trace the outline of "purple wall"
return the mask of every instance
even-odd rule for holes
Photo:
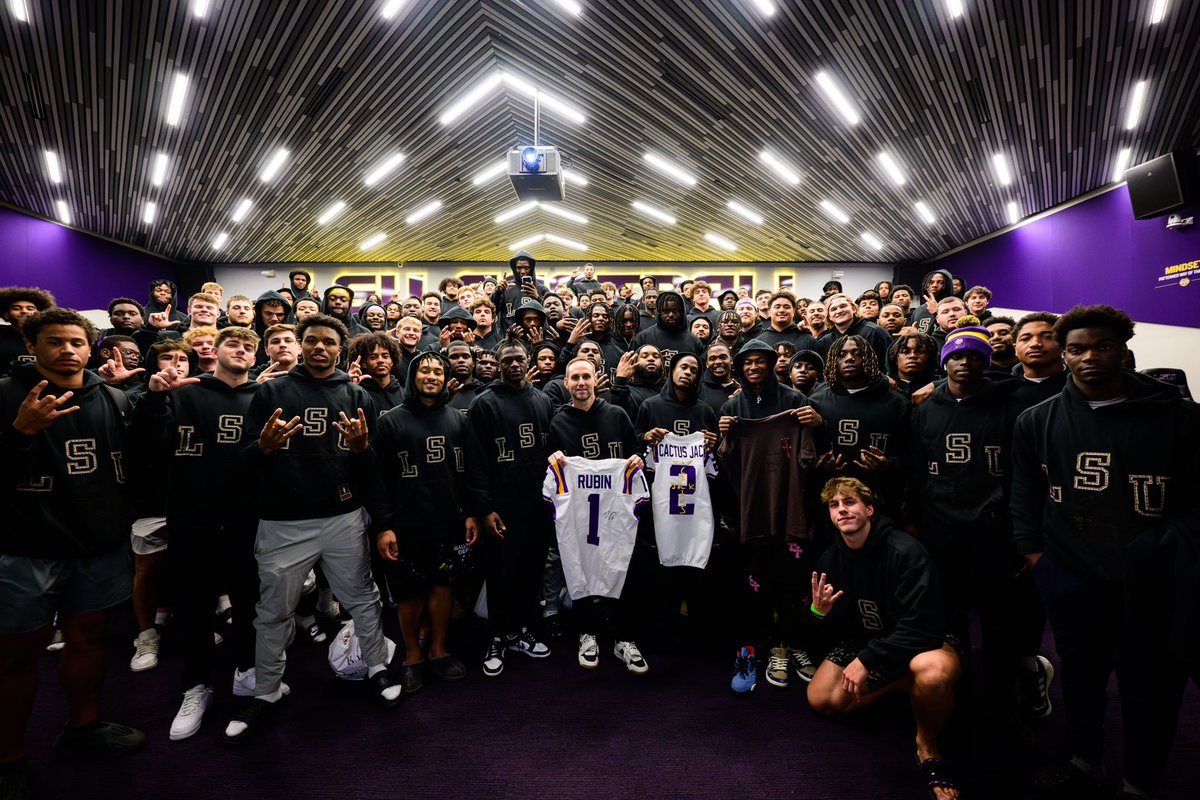
[[[18,285],[39,287],[52,292],[61,306],[81,309],[104,308],[113,297],[127,296],[143,302],[148,298],[148,283],[154,278],[167,278],[179,284],[179,276],[183,265],[5,208],[0,208],[0,286]]]
[[[993,291],[993,306],[1060,313],[1077,304],[1106,304],[1123,309],[1137,321],[1200,328],[1200,230],[1200,226],[1181,230],[1166,230],[1166,218],[1134,220],[1125,185],[926,265],[928,269],[944,268],[964,277],[967,285],[984,284]],[[1180,211],[1185,217],[1200,211],[1193,208]]]

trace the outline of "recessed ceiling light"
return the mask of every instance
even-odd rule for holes
[[[443,206],[442,201],[438,200],[433,200],[410,213],[405,220],[407,224],[412,225],[424,219],[437,212]]]
[[[401,164],[405,160],[405,156],[401,153],[396,152],[386,157],[364,175],[364,184],[369,187],[374,186]]]
[[[1126,130],[1133,130],[1137,125],[1141,116],[1148,87],[1148,81],[1144,80],[1138,82],[1134,87],[1129,102],[1124,126]]]
[[[575,107],[553,95],[542,91],[534,85],[510,73],[501,73],[501,78],[506,85],[531,98],[536,98],[541,106],[552,109],[563,116],[577,124],[583,124],[587,121],[585,115]]]
[[[589,219],[585,216],[569,210],[552,202],[543,202],[539,205],[543,211],[579,224],[587,224]]]
[[[1010,224],[1015,224],[1019,222],[1021,218],[1020,210],[1017,201],[1010,201],[1007,205],[1007,217]]]
[[[773,16],[777,10],[773,0],[753,0],[755,6],[766,16]]]
[[[789,165],[767,150],[760,152],[760,160],[771,169],[776,176],[788,183],[794,185],[798,185],[801,181],[800,175]]]
[[[362,241],[359,246],[360,250],[365,251],[372,248],[386,240],[387,236],[386,232],[379,232]]]
[[[235,207],[231,215],[231,220],[235,223],[241,223],[249,213],[253,206],[253,201],[249,198],[243,198]]]
[[[260,180],[264,182],[270,182],[277,176],[290,156],[290,152],[286,149],[282,148],[278,148],[269,159],[260,174]]]
[[[931,226],[937,222],[937,217],[929,206],[923,201],[919,201],[914,204],[914,208],[923,221]]]
[[[872,232],[862,232],[860,235],[863,241],[874,250],[879,251],[883,249],[883,243]]]
[[[152,185],[157,186],[163,185],[169,164],[169,157],[164,153],[160,152],[155,155],[152,165],[151,180]]]
[[[583,175],[573,170],[563,169],[562,171],[564,179],[569,182],[585,188],[589,183],[588,179]]]
[[[844,120],[851,126],[858,124],[861,120],[859,112],[837,82],[825,72],[821,71],[815,76],[815,80]]]
[[[214,239],[212,243],[212,248],[219,251],[223,249],[227,243],[229,238],[228,233],[224,232],[220,232]]]
[[[18,21],[25,22],[29,22],[29,15],[27,6],[25,0],[10,0],[9,5],[13,15]]]
[[[1150,24],[1157,24],[1162,21],[1166,13],[1168,4],[1168,0],[1155,0],[1150,12]]]
[[[581,14],[583,9],[581,5],[573,0],[555,0],[556,3],[570,13],[577,16]]]
[[[585,251],[588,249],[586,244],[560,236],[548,233],[544,235],[546,241],[552,242],[576,250]]]
[[[72,221],[69,208],[64,200],[57,200],[55,203],[56,212],[59,219],[63,224],[70,225]]]
[[[695,186],[697,183],[697,179],[694,175],[679,167],[655,153],[651,152],[646,152],[643,157],[646,162],[660,171],[676,180],[689,186]]]
[[[848,224],[850,221],[850,216],[841,208],[829,200],[821,200],[819,206],[826,215],[843,224]]]
[[[156,219],[158,210],[156,202],[151,201],[144,202],[142,218],[145,224],[150,225],[154,223]]]
[[[896,186],[902,186],[906,183],[907,179],[902,169],[894,157],[888,151],[884,151],[877,154],[877,159],[880,165],[888,176]]]
[[[992,157],[992,162],[995,175],[998,181],[1001,186],[1009,186],[1013,181],[1013,175],[1008,160],[1004,154],[1000,153],[995,153]]]
[[[1112,177],[1113,182],[1125,181],[1125,173],[1128,168],[1131,156],[1131,148],[1123,148],[1118,154]]]
[[[502,76],[499,72],[493,72],[454,102],[444,111],[440,118],[440,124],[447,125],[461,117],[464,113],[491,93],[494,88],[500,84]]]
[[[44,153],[48,176],[51,182],[56,184],[61,183],[63,178],[59,161],[56,152],[47,149]]]
[[[643,214],[666,224],[675,225],[678,219],[671,214],[641,201],[632,201],[631,207]]]
[[[507,161],[500,161],[486,168],[475,175],[472,180],[473,185],[478,186],[491,180],[507,172]]]
[[[756,225],[760,225],[764,223],[764,218],[760,213],[736,200],[728,200],[726,206],[729,210],[741,217]]]
[[[191,5],[192,14],[198,18],[202,18],[206,16],[209,10],[211,4],[211,0],[192,0]]]
[[[519,241],[511,245],[509,249],[512,251],[522,250],[545,239],[545,234],[538,234]]]
[[[176,72],[174,77],[166,115],[166,123],[172,126],[177,126],[181,119],[189,82],[188,77],[180,72]]]
[[[959,18],[964,12],[962,0],[946,0],[946,4],[947,12],[950,18]]]
[[[390,19],[395,16],[407,0],[386,0],[380,10],[380,16],[384,19]]]
[[[539,204],[535,200],[518,204],[496,216],[494,220],[496,224],[501,224],[521,216],[537,208]]]
[[[704,235],[705,240],[723,249],[730,251],[736,251],[737,245],[732,241],[715,233],[707,232]]]
[[[325,225],[337,218],[346,209],[346,203],[342,201],[335,201],[323,211],[317,220],[318,225]]]

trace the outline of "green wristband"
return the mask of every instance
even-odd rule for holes
[[[815,615],[821,618],[826,617],[826,614],[821,612],[816,609],[815,604],[810,604],[810,611]]]

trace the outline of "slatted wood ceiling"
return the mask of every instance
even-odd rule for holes
[[[185,0],[28,0],[30,22],[0,12],[0,200],[51,218],[59,198],[69,205],[74,225],[184,261],[496,260],[508,257],[511,243],[545,230],[587,243],[592,260],[893,261],[926,258],[1004,226],[1008,200],[1028,215],[1107,184],[1120,148],[1132,147],[1133,163],[1200,142],[1200,2],[1172,0],[1161,24],[1148,25],[1151,0],[964,0],[965,16],[950,20],[943,0],[777,0],[779,13],[765,17],[751,0],[583,0],[579,18],[549,0],[410,0],[391,21],[379,17],[383,0],[214,0],[206,18],[193,17]],[[590,218],[585,227],[537,211],[501,226],[492,219],[517,201],[505,176],[475,188],[470,177],[533,135],[532,101],[502,86],[459,121],[443,126],[438,119],[450,102],[500,67],[578,106],[589,118],[581,127],[548,110],[541,117],[541,142],[560,146],[567,163],[590,179],[588,187],[569,186],[566,206]],[[853,129],[842,123],[813,81],[825,69],[848,89],[864,119]],[[700,184],[686,189],[642,164],[646,149],[655,149],[700,176]],[[766,174],[756,157],[765,146],[799,166],[805,180],[793,188]],[[192,76],[181,126],[165,125],[167,94],[176,69]],[[1134,82],[1150,80],[1145,115],[1134,131],[1123,130],[1124,109]],[[363,186],[365,170],[394,149],[408,158],[380,187]],[[910,181],[899,189],[885,179],[873,157],[889,148],[907,169]],[[256,176],[271,151],[282,145],[293,154],[279,180],[263,185]],[[630,210],[634,198],[670,209],[680,222],[666,227]],[[1008,188],[996,186],[989,158],[999,150],[1011,158],[1016,181]],[[735,197],[767,216],[761,228],[744,222],[724,208]],[[819,199],[830,198],[852,214],[852,225],[838,225],[816,210]],[[165,186],[150,184],[151,158],[161,149],[172,157]],[[407,226],[405,214],[434,198],[445,206],[422,224]],[[48,181],[42,150],[58,151],[66,178],[59,186]],[[579,252],[546,241],[533,248],[540,258],[579,259]],[[335,197],[350,207],[335,223],[320,228],[315,219]],[[724,235],[740,245],[732,255],[703,241],[705,230]],[[240,226],[228,218],[237,200],[252,197],[255,208]],[[912,211],[919,198],[936,210],[940,222],[928,227]],[[387,231],[387,242],[364,253],[357,244],[376,231]],[[140,220],[147,199],[159,203],[159,219],[150,227]],[[887,243],[877,254],[858,237],[870,229]],[[219,230],[231,234],[223,252],[210,247]]]

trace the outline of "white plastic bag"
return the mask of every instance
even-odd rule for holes
[[[345,680],[362,680],[367,677],[368,666],[363,659],[359,639],[355,633],[353,620],[345,623],[329,645],[328,652],[328,660],[336,676]],[[397,645],[391,640],[385,637],[387,652],[387,663],[391,663]]]

